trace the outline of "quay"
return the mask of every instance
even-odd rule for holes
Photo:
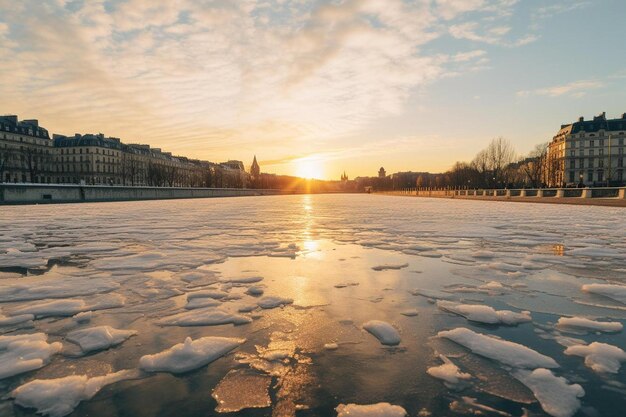
[[[622,207],[626,207],[626,187],[586,187],[584,188],[548,188],[526,189],[443,189],[412,188],[393,191],[379,192],[379,194],[420,197],[443,198],[489,201],[503,201],[537,203],[588,205]]]
[[[165,187],[148,187],[144,186],[138,187],[85,185],[73,184],[28,184],[24,183],[12,184],[5,183],[0,185],[0,205],[41,204],[62,203],[100,202],[175,199],[229,197],[253,196],[286,194],[286,192],[275,189],[218,188]]]

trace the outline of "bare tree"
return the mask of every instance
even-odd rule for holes
[[[49,163],[49,155],[44,154],[42,150],[30,147],[25,147],[21,152],[21,158],[24,164],[24,166],[30,177],[30,182],[35,182],[36,178],[41,180],[40,175],[42,174]]]
[[[139,171],[139,162],[137,157],[133,154],[127,152],[123,152],[122,157],[122,169],[123,185],[128,185],[129,181],[131,186],[135,186],[135,182],[136,182]]]
[[[511,143],[507,140],[501,137],[492,140],[486,149],[487,163],[492,175],[492,185],[496,187],[506,185],[509,181],[507,169],[516,159],[515,151]]]
[[[548,159],[547,156],[549,143],[543,143],[535,146],[526,159],[520,162],[522,169],[526,175],[531,187],[537,188],[542,185],[545,174]]]

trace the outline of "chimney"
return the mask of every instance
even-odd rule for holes
[[[622,115],[622,119],[625,119],[626,121],[626,113],[623,113]]]
[[[584,117],[582,116],[580,116],[578,120],[579,122],[583,122],[584,121]]]

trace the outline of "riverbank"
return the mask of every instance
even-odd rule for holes
[[[579,205],[592,206],[626,207],[626,199],[619,197],[619,192],[617,197],[587,197],[535,196],[506,195],[506,193],[499,193],[502,195],[462,195],[457,192],[451,191],[433,191],[429,194],[418,194],[413,191],[399,191],[395,192],[382,192],[377,194],[425,198],[437,198],[458,199],[480,201],[495,201],[506,202],[529,203]]]
[[[71,185],[55,184],[0,184],[0,205],[56,204],[61,203],[100,202],[153,200],[201,198],[234,197],[289,194],[283,191],[272,189],[243,189],[221,188],[187,188],[165,187],[140,187]]]

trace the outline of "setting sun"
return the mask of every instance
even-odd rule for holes
[[[294,162],[295,166],[295,175],[302,178],[311,179],[315,178],[318,179],[322,179],[324,176],[324,168],[322,160],[305,158],[306,159],[301,159]]]

